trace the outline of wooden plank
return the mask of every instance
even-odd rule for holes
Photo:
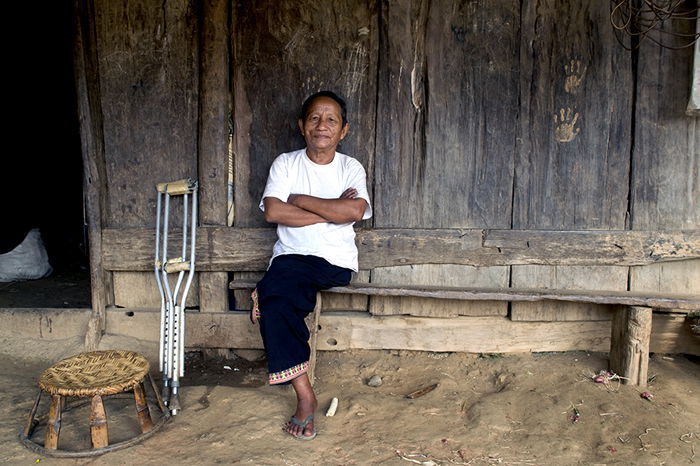
[[[612,371],[622,377],[623,383],[646,388],[648,369],[650,339],[652,328],[652,309],[647,307],[621,306],[615,313],[612,323],[610,358],[609,366]]]
[[[498,228],[510,228],[513,171],[518,115],[517,57],[520,9],[520,3],[512,0],[496,2],[454,2],[450,0],[406,0],[383,3],[378,105],[378,152],[375,190],[375,226],[413,228],[427,227],[458,228],[484,226]],[[458,303],[436,303],[428,300],[371,298],[370,309],[373,313],[395,312],[416,315],[446,315],[462,313],[485,315],[504,313],[507,309],[503,303],[474,303],[469,306]],[[416,283],[437,284],[448,274],[462,278],[461,285],[471,279],[497,286],[503,284],[503,268],[494,269],[430,265],[414,271]],[[372,283],[394,284],[408,275],[405,268],[394,269],[373,270]],[[372,255],[360,252],[360,260]]]
[[[635,119],[635,144],[633,154],[631,193],[631,207],[632,229],[637,230],[660,228],[697,228],[700,224],[700,126],[698,119],[684,116],[690,85],[692,54],[691,48],[674,51],[658,47],[649,43],[643,43],[639,49]],[[630,271],[630,289],[638,291],[655,291],[661,288],[679,292],[700,293],[700,262],[695,259],[671,264],[660,264],[641,267],[632,267]],[[675,33],[694,33],[693,21],[672,21],[663,25],[664,29],[672,28]],[[671,35],[664,36],[672,41]]]
[[[631,210],[632,228],[638,230],[659,228],[678,229],[698,228],[700,224],[700,119],[685,116],[692,76],[692,48],[671,50],[659,47],[648,41],[641,43],[638,54],[637,93],[635,112],[635,142],[633,154],[631,192]],[[691,35],[695,33],[695,21],[666,21],[662,26],[665,31]],[[672,41],[673,37],[667,34],[663,38]]]
[[[357,231],[360,267],[365,270],[394,265],[437,264],[456,264],[476,266],[489,266],[527,264],[575,265],[638,265],[700,257],[700,230],[676,232],[660,231],[577,231],[417,229],[373,229]],[[266,271],[276,234],[273,229],[210,227],[202,227],[198,229],[197,250],[197,270],[202,271]],[[102,230],[104,268],[108,270],[137,271],[151,271],[155,236],[154,230],[147,228],[110,229]],[[494,244],[485,242],[492,237],[498,238]]]
[[[629,281],[630,290],[641,292],[659,292],[657,291],[697,294],[700,294],[700,260],[690,260],[635,267],[630,267]]]
[[[485,226],[495,228],[510,228],[513,170],[518,118],[518,55],[520,3],[512,0],[496,2],[454,2],[450,0],[402,0],[382,3],[382,44],[379,79],[377,152],[383,155],[376,160],[375,208],[375,227],[426,227],[447,228]]]
[[[104,134],[104,145],[108,190],[105,225],[110,227],[151,226],[155,225],[155,183],[197,176],[197,160],[198,83],[197,10],[190,0],[173,0],[163,3],[141,0],[122,2],[95,0],[94,27],[96,31]],[[172,221],[177,223],[177,215]]]
[[[399,287],[406,285],[416,287],[423,285],[437,284],[454,287],[464,286],[479,287],[497,287],[508,288],[509,272],[508,267],[491,267],[481,268],[446,264],[448,265],[418,265],[382,268],[375,269],[372,273],[372,285],[392,285]],[[454,300],[435,300],[428,298],[389,297],[370,300],[370,313],[374,315],[404,315],[442,317],[449,317],[461,315],[472,316],[507,315],[508,309],[507,302],[494,301],[477,303]]]
[[[229,81],[230,66],[229,59],[230,24],[229,25],[230,2],[226,0],[206,0],[201,3],[200,52],[199,134],[198,149],[199,197],[199,215],[200,225],[227,225],[227,202],[229,131],[229,118],[232,108],[231,83]],[[202,310],[217,311],[228,311],[228,295],[226,287],[228,276],[225,272],[199,273],[199,299]]]
[[[102,229],[104,225],[107,179],[105,162],[103,125],[99,79],[99,69],[96,45],[95,31],[92,25],[95,14],[92,1],[82,0],[75,3],[76,31],[74,50],[74,74],[76,82],[76,89],[83,163],[83,188],[84,192],[90,256],[90,274],[92,314],[85,336],[85,347],[87,351],[95,350],[98,346],[105,324],[105,307],[112,302],[111,275],[104,270],[103,257]]]
[[[632,78],[629,55],[615,40],[609,21],[609,6],[600,2],[571,1],[529,2],[523,6],[521,53],[521,91],[522,101],[520,142],[517,152],[513,220],[513,228],[586,229],[625,229],[631,136],[630,119]],[[572,288],[627,290],[626,276],[618,269],[598,267],[592,275],[586,268],[542,267],[513,267],[512,281],[523,287],[548,287],[557,275],[569,275]],[[556,303],[539,304],[517,303],[511,307],[515,319],[538,320],[552,316],[566,320],[576,320],[582,315],[587,318],[607,318],[606,310],[592,311],[588,305]]]
[[[399,287],[372,283],[361,285],[352,285],[341,287],[335,287],[322,291],[326,293],[364,294],[371,296],[420,297],[444,300],[490,301],[514,301],[535,302],[548,300],[566,302],[637,306],[643,306],[664,309],[679,309],[694,310],[700,308],[700,294],[662,293],[619,291],[534,289],[498,288],[443,287],[429,286],[403,286]],[[249,282],[231,282],[230,287],[234,289],[252,289],[256,284]]]
[[[304,147],[297,125],[301,104],[308,95],[322,89],[335,90],[346,99],[351,130],[338,150],[358,159],[366,168],[371,179],[374,151],[377,44],[377,4],[376,0],[320,2],[309,0],[265,0],[253,2],[237,0],[234,4],[233,72],[234,80],[235,225],[239,227],[266,226],[258,206],[272,161],[278,154]]]
[[[115,305],[125,308],[156,309],[160,309],[160,296],[153,272],[114,272]],[[196,274],[193,280],[187,300],[186,307],[195,307],[200,306],[198,293],[194,291],[198,289],[199,274]],[[176,284],[178,274],[175,273],[167,275],[172,291]],[[213,311],[218,309],[207,308],[208,311]],[[223,287],[226,289],[226,282]]]
[[[333,294],[325,297],[323,301],[323,309],[328,310],[349,311],[347,310],[367,311],[368,307],[368,297],[361,295],[353,295]],[[236,310],[248,310],[252,309],[252,301],[250,297],[251,289],[234,290]],[[264,277],[262,272],[239,272],[234,274],[234,281],[241,281],[255,283]],[[369,283],[369,271],[360,270],[358,273],[352,275],[351,282],[353,284]],[[228,283],[225,283],[224,289],[228,289]]]
[[[632,101],[632,78],[629,53],[619,46],[614,36],[609,17],[609,4],[605,2],[581,2],[577,0],[548,0],[543,2],[527,2],[523,4],[522,35],[520,42],[520,93],[522,102],[519,141],[515,166],[516,171],[513,213],[513,228],[570,229],[625,229],[631,136],[630,118]]]
[[[598,266],[557,266],[543,267],[528,265],[512,267],[511,287],[516,288],[525,288],[534,284],[546,289],[575,290],[586,289],[620,291],[626,290],[628,278],[628,267]],[[518,321],[571,321],[594,320],[609,320],[613,317],[611,310],[608,306],[586,303],[568,303],[564,306],[555,302],[547,302],[528,306],[512,305],[511,319]]]
[[[610,321],[572,322],[514,322],[504,317],[460,317],[449,319],[397,316],[372,316],[361,313],[326,312],[321,314],[318,349],[337,351],[351,349],[401,349],[433,351],[495,352],[562,351],[574,350],[609,351],[611,325]],[[191,348],[263,348],[258,328],[250,322],[245,312],[211,313],[188,312],[186,343]],[[683,318],[675,315],[654,314],[650,351],[661,353],[680,353],[700,355],[700,343],[683,324]],[[155,342],[158,337],[159,315],[156,311],[135,312],[130,316],[111,308],[107,313],[109,333]]]

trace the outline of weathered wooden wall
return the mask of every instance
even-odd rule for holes
[[[524,2],[520,56],[520,93],[522,105],[515,171],[512,226],[516,229],[624,229],[627,212],[631,139],[632,77],[629,54],[616,41],[609,23],[609,5],[604,2],[573,1]],[[514,287],[627,290],[627,267],[529,266],[513,266],[511,282]],[[546,304],[512,303],[512,317],[519,320],[545,320],[598,319],[607,315],[592,305],[550,303]]]
[[[700,229],[700,118],[685,116],[680,110],[689,97],[692,65],[692,47],[674,51],[657,47],[649,43],[643,43],[640,48],[636,73],[636,99],[634,124],[635,142],[632,158],[630,196],[631,228],[635,230]],[[630,289],[653,291],[661,289],[672,291],[700,291],[700,260],[669,264],[632,267],[630,273]],[[677,21],[664,26],[676,33],[691,34],[695,32],[693,21]]]
[[[399,256],[382,252],[364,261],[356,280],[400,284],[542,287],[700,292],[700,266],[696,260],[651,265],[615,251],[617,235],[631,228],[642,235],[625,241],[644,241],[663,230],[689,231],[692,245],[700,228],[700,135],[696,118],[685,116],[692,51],[667,51],[647,43],[630,54],[613,39],[607,2],[554,1],[343,0],[339,2],[211,0],[167,0],[158,5],[144,1],[75,0],[82,18],[92,19],[93,29],[83,32],[82,72],[88,77],[82,87],[84,128],[95,140],[83,142],[92,152],[86,165],[103,183],[92,199],[99,204],[106,249],[94,268],[112,271],[119,290],[104,292],[134,307],[146,307],[151,278],[143,267],[145,231],[154,227],[155,183],[187,176],[198,177],[202,186],[200,207],[204,252],[196,302],[206,311],[226,310],[224,265],[251,261],[250,273],[258,275],[266,252],[237,250],[266,243],[270,233],[258,206],[271,162],[279,153],[303,147],[296,122],[302,98],[319,89],[333,89],[347,98],[351,131],[339,150],[357,158],[366,166],[375,216],[361,225],[371,240],[373,229],[396,228],[362,249],[400,248]],[[375,314],[505,316],[524,321],[607,319],[609,314],[597,308],[567,304],[435,303],[415,298],[333,298],[332,309],[365,309]],[[230,118],[233,133],[235,233],[222,233],[226,221],[225,188]],[[584,239],[583,249],[568,248],[573,236],[556,237],[555,230],[582,230],[599,236]],[[437,251],[423,245],[433,235],[446,250]],[[634,244],[634,253],[654,251],[656,246]],[[672,243],[682,249],[683,233],[673,233]],[[255,241],[229,244],[238,235]],[[696,251],[682,250],[682,257],[697,257]],[[527,243],[527,251],[518,256],[519,243]],[[653,261],[674,258],[665,251]],[[602,247],[585,259],[596,243]],[[572,251],[568,262],[562,251]]]

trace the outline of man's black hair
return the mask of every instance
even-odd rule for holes
[[[340,107],[341,111],[342,125],[344,126],[347,122],[347,108],[345,100],[332,91],[319,91],[309,96],[304,102],[302,106],[301,119],[305,120],[310,106],[313,101],[317,98],[322,97],[327,97],[332,99],[337,102]]]

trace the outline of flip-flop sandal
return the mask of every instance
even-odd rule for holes
[[[300,421],[294,416],[290,417],[290,422],[295,425],[305,428],[314,418],[313,414],[307,417],[304,421]],[[294,435],[288,432],[287,433],[294,438],[300,440],[310,440],[314,439],[317,435],[315,428],[311,435],[307,436],[303,434],[303,430],[301,435]]]
[[[258,302],[258,298],[257,289],[254,289],[251,295],[251,298],[253,303],[253,307],[250,313],[250,319],[253,324],[257,324],[258,320],[260,319],[261,315]]]

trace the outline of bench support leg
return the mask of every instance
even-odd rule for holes
[[[309,368],[308,372],[309,380],[312,386],[314,383],[317,352],[318,328],[319,328],[320,314],[322,306],[322,297],[320,292],[317,292],[313,318],[312,320],[313,324],[310,333],[310,349]]]
[[[622,378],[623,383],[643,387],[647,386],[649,352],[652,318],[652,307],[622,306],[614,314],[612,324],[610,359],[610,369]]]

